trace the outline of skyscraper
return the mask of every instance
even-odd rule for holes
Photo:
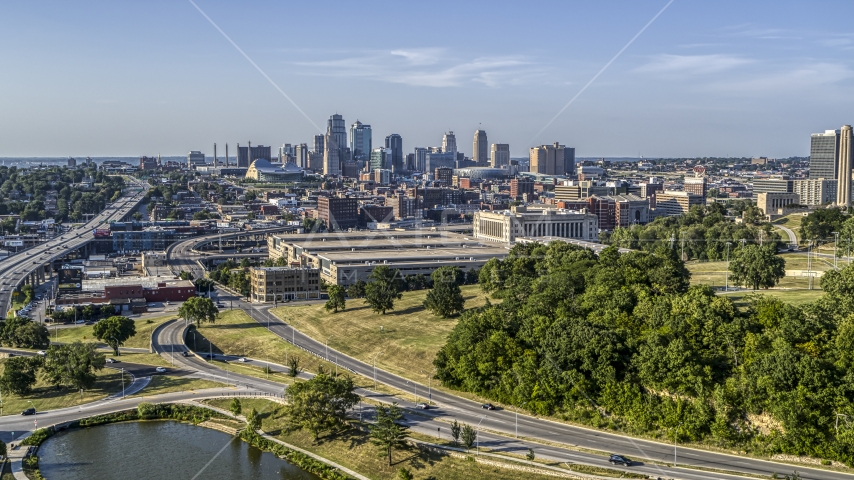
[[[350,147],[354,160],[361,162],[368,160],[371,154],[372,146],[372,133],[371,126],[363,124],[358,120],[351,126],[350,133]]]
[[[838,179],[838,166],[839,130],[827,130],[823,133],[811,134],[810,169],[809,179],[815,179],[823,178],[825,179]]]
[[[192,169],[193,168],[199,165],[205,165],[205,156],[202,152],[198,151],[190,151],[187,156],[188,162],[188,168]]]
[[[295,164],[301,168],[305,169],[309,167],[309,150],[307,144],[303,143],[295,147]]]
[[[499,168],[509,166],[510,162],[510,157],[509,144],[491,144],[491,166],[495,168]]]
[[[426,156],[428,152],[428,148],[415,147],[414,152],[415,159],[414,160],[414,169],[419,172],[425,172],[426,164]]]
[[[344,149],[347,145],[347,133],[344,118],[339,114],[333,114],[329,119],[327,124],[328,126],[328,133],[331,133],[339,149]]]
[[[314,135],[314,146],[313,153],[323,154],[324,150],[325,140],[325,135]]]
[[[393,162],[393,151],[388,148],[383,148],[381,147],[373,149],[371,153],[369,169],[372,171],[379,169],[383,169],[390,170]]]
[[[390,134],[385,139],[385,147],[391,150],[392,156],[391,170],[396,173],[400,173],[404,169],[403,158],[403,154],[402,137],[398,134]]]
[[[487,141],[487,135],[485,131],[479,129],[474,133],[472,155],[471,160],[475,162],[479,166],[486,166],[488,162],[489,149],[489,145]]]
[[[531,148],[529,160],[530,164],[530,172],[548,175],[565,175],[570,174],[574,168],[574,148],[568,148],[556,142],[552,145],[545,145]]]
[[[456,140],[453,131],[449,131],[443,135],[442,150],[445,153],[453,153],[455,156],[457,152]]]
[[[843,207],[850,207],[851,199],[852,167],[852,127],[849,125],[844,125],[839,132],[838,166],[837,168],[839,177],[837,185],[837,194],[836,205]]]

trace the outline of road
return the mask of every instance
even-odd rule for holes
[[[147,190],[147,184],[126,176],[131,182],[126,185],[124,195],[118,200],[107,206],[105,210],[88,222],[53,239],[0,261],[0,270],[3,274],[0,283],[0,306],[3,318],[11,306],[12,291],[24,281],[25,277],[39,268],[54,260],[65,256],[69,252],[81,247],[93,240],[92,230],[104,224],[114,220],[121,220],[135,208],[144,197]]]

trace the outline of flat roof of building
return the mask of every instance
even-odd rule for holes
[[[398,262],[413,263],[431,263],[439,261],[457,260],[461,261],[471,258],[481,260],[505,256],[510,252],[508,248],[501,246],[477,246],[468,248],[404,248],[393,250],[383,250],[365,249],[353,251],[325,252],[317,255],[318,258],[333,262],[336,266],[365,264],[365,262],[375,262],[379,264],[386,262],[393,264]]]
[[[106,286],[129,286],[140,285],[145,288],[156,288],[161,283],[165,283],[167,287],[194,287],[192,281],[188,280],[181,280],[171,276],[123,277],[106,279],[82,280],[82,289],[89,291],[103,291]]]

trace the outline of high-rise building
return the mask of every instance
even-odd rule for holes
[[[836,205],[843,207],[849,207],[851,203],[852,165],[852,127],[849,125],[844,125],[840,130],[838,156],[838,181]]]
[[[391,170],[391,167],[393,159],[393,153],[392,149],[379,147],[372,150],[370,158],[369,171],[373,171],[379,169]]]
[[[372,131],[370,125],[363,124],[358,120],[351,126],[350,133],[350,148],[352,153],[353,159],[359,162],[363,162],[368,160],[371,154],[372,146]]]
[[[344,118],[339,114],[333,114],[329,119],[327,123],[328,127],[327,131],[331,134],[336,142],[339,149],[347,148],[347,133]]]
[[[198,151],[190,151],[187,156],[188,162],[187,166],[191,169],[199,165],[205,165],[205,156],[202,152]]]
[[[456,156],[457,150],[456,140],[453,131],[449,131],[443,135],[442,150],[445,153],[452,153]]]
[[[77,163],[77,162],[75,158],[69,157],[67,161],[67,166],[70,167],[76,167]]]
[[[400,173],[405,168],[403,160],[403,152],[402,137],[398,134],[390,134],[385,139],[385,148],[390,149],[392,153],[392,157],[391,170],[396,173]]]
[[[252,147],[251,144],[249,146],[241,147],[238,143],[237,162],[237,168],[248,168],[253,161],[259,159],[263,159],[272,162],[271,150],[270,146],[259,145]]]
[[[706,175],[694,177],[685,176],[683,186],[684,191],[706,198],[708,190],[708,184]]]
[[[811,134],[810,167],[809,179],[838,179],[838,166],[839,130],[827,130],[823,133]]]
[[[314,146],[313,153],[323,154],[325,146],[325,135],[314,135]]]
[[[575,160],[574,148],[568,148],[556,142],[552,145],[544,145],[530,149],[530,172],[548,175],[570,175],[573,173]]]
[[[510,157],[509,144],[492,144],[490,153],[491,167],[498,168],[509,166],[510,162]]]
[[[296,165],[301,168],[305,169],[309,168],[309,150],[307,144],[303,143],[296,146],[294,154],[295,160]]]
[[[428,152],[428,148],[415,147],[414,152],[414,170],[420,172],[426,172],[426,157]]]
[[[478,129],[474,134],[471,160],[475,162],[477,166],[485,166],[488,164],[489,146],[487,139],[487,135],[485,131]]]
[[[814,206],[831,204],[837,199],[838,181],[834,179],[821,179],[794,180],[792,192],[800,196],[800,204]]]

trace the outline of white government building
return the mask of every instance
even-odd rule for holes
[[[486,211],[479,211],[474,213],[474,236],[479,239],[496,242],[507,243],[514,243],[518,237],[551,237],[573,239],[594,242],[598,241],[598,217],[585,209],[571,210],[534,206],[517,206],[508,211],[490,212]]]

